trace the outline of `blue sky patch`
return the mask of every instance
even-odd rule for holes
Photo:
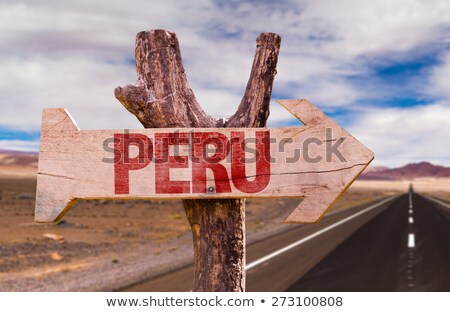
[[[10,141],[14,140],[29,141],[34,141],[39,140],[40,136],[40,132],[35,132],[21,131],[2,128],[0,128],[0,140],[5,140]]]

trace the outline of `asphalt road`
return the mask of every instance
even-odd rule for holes
[[[318,263],[301,278],[288,288],[288,291],[450,291],[450,205],[441,203],[417,194],[411,193],[402,196],[396,200],[386,209],[356,231],[335,249]]]
[[[403,197],[385,199],[368,205],[358,206],[327,216],[318,224],[294,226],[291,230],[262,241],[247,246],[247,291],[284,291],[294,284],[300,286],[299,282],[304,275],[308,276],[310,270],[314,270],[330,254],[344,245],[346,241],[350,239],[362,228],[380,215],[385,213],[386,209],[399,202],[403,201]],[[189,291],[192,285],[193,277],[193,267],[186,268],[146,281],[140,282],[120,290],[122,291]]]

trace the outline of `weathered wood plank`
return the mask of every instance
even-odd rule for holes
[[[288,100],[279,102],[305,123],[305,127],[275,128],[174,128],[133,130],[128,132],[121,130],[99,130],[89,131],[79,130],[65,109],[44,109],[41,137],[35,221],[51,222],[61,218],[77,199],[118,198],[178,199],[269,197],[306,197],[286,221],[293,223],[317,222],[332,204],[373,159],[373,153],[306,100]]]

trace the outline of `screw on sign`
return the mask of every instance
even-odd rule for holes
[[[79,130],[65,109],[45,109],[43,115],[35,219],[39,222],[52,222],[60,220],[77,199],[96,199],[103,198],[118,199],[131,198],[150,199],[191,198],[300,197],[306,197],[285,221],[292,223],[310,223],[319,221],[326,211],[373,159],[373,153],[306,100],[286,100],[278,101],[304,123],[304,127],[276,128],[234,128],[152,129],[126,131],[120,130],[99,130],[89,131]]]
[[[373,159],[373,153],[361,144],[306,100],[286,100],[278,102],[304,123],[304,127],[264,129],[269,113],[269,106],[281,40],[275,33],[261,33],[257,38],[254,60],[245,92],[235,114],[227,119],[215,119],[204,112],[189,85],[182,61],[178,40],[175,33],[164,30],[150,30],[137,33],[135,54],[138,79],[135,85],[115,88],[115,95],[122,105],[141,122],[145,130],[115,130],[87,131],[79,130],[65,109],[49,109],[43,111],[35,219],[39,222],[53,222],[59,220],[78,198],[153,198],[182,199],[188,221],[191,226],[194,244],[194,274],[193,291],[245,291],[245,197],[305,197],[288,218],[287,223],[318,222],[326,211]]]

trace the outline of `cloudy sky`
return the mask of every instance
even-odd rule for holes
[[[47,107],[66,107],[82,129],[100,129],[141,128],[140,124],[121,105],[113,96],[114,87],[135,83],[134,47],[136,32],[149,29],[164,29],[176,32],[189,81],[200,103],[207,112],[216,117],[227,117],[235,111],[244,92],[254,54],[256,37],[261,32],[274,32],[283,37],[272,99],[307,98],[374,151],[376,155],[375,165],[398,166],[411,162],[426,161],[450,166],[450,0],[367,0],[263,1],[154,1],[144,0],[114,1],[0,0],[0,149],[38,150],[41,109]],[[268,126],[298,125],[295,119],[273,101]]]

